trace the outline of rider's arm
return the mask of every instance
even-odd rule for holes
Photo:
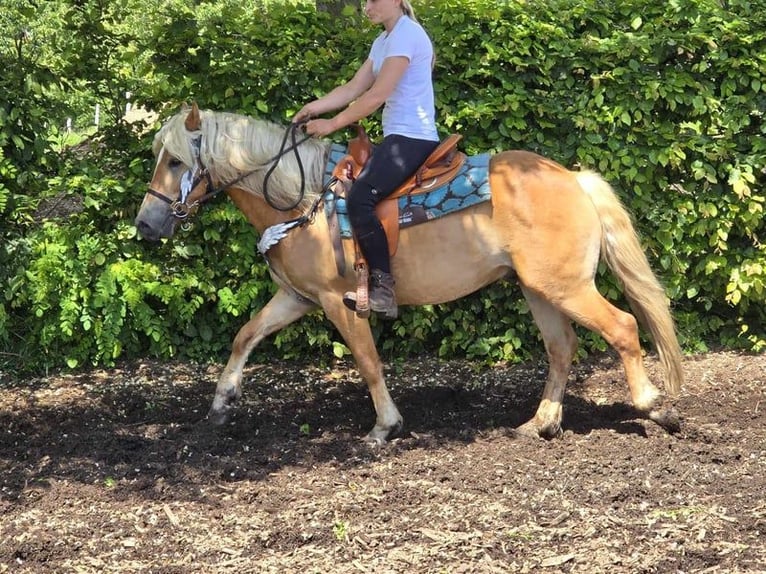
[[[369,78],[375,79],[358,96],[349,106],[330,119],[316,119],[308,122],[305,129],[307,133],[319,137],[325,136],[368,116],[384,104],[393,91],[405,72],[409,64],[409,59],[402,56],[386,57],[376,79],[372,74],[372,63],[369,59],[360,71],[369,67]],[[357,88],[363,86],[364,82],[356,83]],[[299,114],[303,112],[312,104],[308,104]],[[332,92],[325,97],[332,96]],[[363,77],[367,79],[366,72]],[[311,103],[320,102],[320,100]]]
[[[331,119],[336,130],[363,119],[381,107],[392,93],[404,74],[409,64],[409,58],[402,56],[393,56],[385,59],[374,83],[365,91],[350,105]]]
[[[347,105],[371,87],[375,80],[372,69],[372,62],[369,58],[357,71],[353,77],[347,82],[335,88],[325,95],[311,102],[303,107],[295,116],[293,121],[298,121],[321,115],[321,114],[339,109]]]

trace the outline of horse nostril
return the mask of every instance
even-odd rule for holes
[[[152,241],[156,241],[158,238],[157,234],[149,224],[145,221],[141,219],[136,219],[136,227],[139,234],[142,238]]]

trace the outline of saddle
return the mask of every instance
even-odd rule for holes
[[[376,213],[385,230],[391,256],[395,255],[398,246],[399,228],[399,205],[398,198],[404,195],[416,195],[446,185],[456,177],[466,160],[466,155],[457,149],[457,144],[463,137],[458,134],[451,134],[439,144],[416,172],[376,206]],[[356,125],[357,135],[348,142],[348,154],[337,163],[332,174],[341,185],[336,186],[335,193],[340,196],[345,196],[372,154],[374,147],[362,125]]]
[[[466,160],[466,154],[457,150],[457,144],[462,139],[462,135],[452,134],[440,143],[415,173],[376,206],[376,213],[386,233],[390,256],[394,256],[398,247],[399,231],[399,198],[404,195],[412,195],[426,192],[447,184],[455,178]],[[364,128],[357,123],[357,135],[349,141],[348,154],[337,163],[332,173],[337,182],[333,190],[336,195],[345,196],[373,153],[373,146]],[[361,318],[369,317],[368,281],[369,273],[366,262],[354,238],[355,259],[354,268],[357,274],[356,313]],[[345,255],[339,234],[333,233],[333,243],[337,268],[340,275],[345,275]],[[331,233],[337,226],[337,221],[330,221]],[[337,220],[337,213],[332,217]]]

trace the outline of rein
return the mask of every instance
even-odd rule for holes
[[[279,154],[266,163],[274,162],[265,175],[263,183],[263,190],[264,198],[270,207],[282,212],[291,211],[301,203],[305,194],[305,174],[303,164],[297,147],[309,139],[310,135],[305,135],[298,142],[296,136],[296,131],[302,127],[307,121],[307,119],[297,123],[293,123],[285,132],[282,142]],[[277,166],[280,159],[290,151],[294,151],[298,166],[301,178],[300,194],[293,205],[283,208],[279,207],[273,203],[268,193],[268,181]],[[292,143],[290,147],[285,150],[285,146],[289,133],[292,137]],[[232,182],[227,187],[233,184]],[[235,181],[241,180],[241,178]]]
[[[298,139],[296,133],[307,121],[292,123],[285,132],[279,152],[264,163],[238,176],[230,181],[215,187],[208,168],[203,164],[200,156],[201,136],[194,141],[193,153],[200,168],[195,171],[196,176],[187,171],[191,178],[182,177],[181,191],[177,200],[173,200],[149,187],[148,193],[170,205],[173,214],[176,218],[184,220],[195,213],[200,206],[234,185],[270,165],[269,169],[264,177],[263,188],[264,199],[273,209],[284,212],[291,211],[301,203],[305,194],[305,174],[303,164],[297,148],[312,136],[306,135]],[[268,181],[282,157],[291,152],[294,152],[298,165],[301,178],[300,194],[294,204],[286,207],[277,206],[270,197],[268,191]],[[207,191],[190,205],[186,203],[187,195],[198,186],[204,177]],[[292,136],[290,146],[286,147],[288,136]],[[317,210],[315,205],[310,212]]]

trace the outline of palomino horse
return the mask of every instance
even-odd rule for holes
[[[570,171],[548,159],[523,151],[506,151],[492,156],[489,165],[490,200],[401,232],[398,251],[392,261],[397,299],[401,305],[435,304],[455,300],[509,275],[516,277],[542,335],[549,362],[549,374],[536,415],[518,428],[519,434],[550,438],[561,433],[562,401],[577,342],[572,320],[599,334],[620,354],[633,403],[638,412],[672,432],[680,424],[674,409],[661,408],[662,395],[645,373],[636,317],[611,305],[597,290],[593,279],[601,256],[621,282],[632,310],[653,338],[665,374],[664,389],[670,397],[678,393],[682,380],[681,355],[666,295],[651,270],[629,216],[610,187],[597,173]],[[353,274],[339,275],[325,212],[317,210],[330,143],[295,135],[297,130],[240,115],[200,110],[195,105],[170,118],[155,136],[156,169],[135,222],[141,235],[149,240],[171,237],[179,223],[209,197],[224,190],[261,235],[260,247],[266,234],[270,272],[279,289],[270,301],[240,329],[234,340],[231,355],[219,379],[208,419],[222,424],[241,395],[242,370],[251,351],[265,338],[320,306],[345,340],[370,391],[376,413],[375,425],[366,437],[370,442],[382,442],[402,427],[402,418],[386,387],[381,360],[375,346],[369,322],[356,316],[341,302],[344,292],[355,287]],[[347,266],[353,265],[353,253],[346,253]]]

